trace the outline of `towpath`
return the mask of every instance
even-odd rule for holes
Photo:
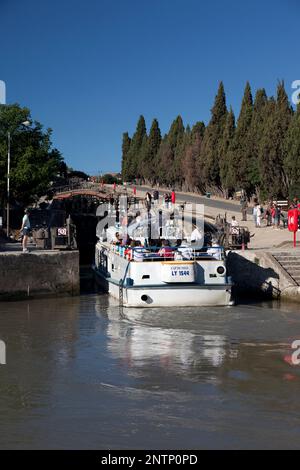
[[[252,207],[248,208],[247,222],[242,221],[241,207],[239,201],[227,200],[217,197],[207,197],[192,193],[180,192],[176,192],[176,198],[177,202],[185,202],[203,204],[205,207],[204,212],[206,216],[215,218],[219,214],[224,215],[226,211],[227,219],[229,222],[234,214],[241,227],[242,226],[247,226],[252,234],[254,234],[249,245],[249,249],[255,249],[272,250],[275,248],[282,246],[288,246],[292,247],[291,243],[292,239],[292,234],[286,229],[281,228],[279,229],[266,226],[266,221],[262,220],[262,228],[256,228],[252,216]],[[142,196],[148,191],[153,191],[153,188],[145,186],[137,186],[137,195]],[[170,191],[163,189],[159,189],[160,197],[165,193]],[[300,233],[299,235],[299,245],[300,243]]]

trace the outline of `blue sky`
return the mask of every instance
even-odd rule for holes
[[[181,113],[185,124],[200,120],[208,121],[219,81],[223,79],[228,103],[238,113],[246,80],[250,81],[253,93],[260,87],[265,87],[268,94],[275,94],[278,79],[284,79],[289,97],[292,93],[291,82],[300,78],[299,7],[296,0],[282,0],[241,2],[236,0],[150,0],[22,0],[0,0],[0,42],[1,46],[0,79],[6,82],[8,103],[17,102],[31,109],[33,117],[53,129],[53,144],[62,151],[68,165],[92,174],[120,170],[122,132],[134,133],[139,114],[145,115],[148,129],[154,116],[158,119],[163,133],[167,132],[174,118]]]

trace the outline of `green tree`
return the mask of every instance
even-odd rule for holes
[[[153,120],[149,134],[146,144],[146,148],[143,155],[142,163],[140,172],[144,180],[152,184],[157,180],[158,176],[157,172],[158,168],[158,160],[157,156],[161,143],[162,139],[158,121],[157,119],[153,119]]]
[[[289,196],[292,200],[293,197],[300,197],[300,104],[298,104],[297,109],[292,119],[285,138],[284,147],[285,152],[284,165],[287,181],[289,189]]]
[[[213,107],[211,111],[211,118],[209,123],[205,130],[199,165],[200,177],[204,184],[209,187],[220,188],[219,150],[221,141],[223,135],[227,113],[226,102],[226,98],[223,83],[220,82],[217,95],[216,95]]]
[[[125,181],[129,180],[128,179],[128,154],[130,149],[131,141],[130,136],[129,138],[128,132],[124,132],[126,133],[123,133],[122,148],[122,164],[121,162],[122,168],[122,179]]]
[[[231,170],[230,165],[230,150],[233,142],[235,130],[235,115],[231,107],[227,115],[223,134],[219,149],[220,161],[219,160],[221,186],[226,197],[228,197],[229,190],[233,189],[235,182],[232,178]]]
[[[277,96],[276,100],[273,98],[269,99],[265,109],[266,113],[265,118],[263,136],[261,142],[259,156],[260,170],[262,191],[265,197],[286,197],[288,193],[288,179],[284,168],[285,144],[285,138],[292,116],[292,109],[289,103],[287,95],[285,91],[283,82],[279,82],[277,90]]]
[[[171,185],[173,186],[176,182],[180,184],[181,178],[180,172],[181,166],[181,154],[180,150],[184,135],[185,132],[183,122],[181,116],[177,116],[177,118],[173,122],[167,135],[163,140],[158,153],[159,161],[159,181],[163,184]]]
[[[157,168],[157,178],[158,182],[162,185],[171,185],[170,170],[170,165],[173,160],[174,156],[168,139],[168,135],[165,135],[162,139],[161,144],[158,151],[157,158],[158,165]]]
[[[3,202],[6,198],[7,158],[7,133],[11,132],[11,197],[25,204],[46,193],[50,182],[54,180],[58,174],[65,171],[65,167],[62,156],[57,149],[52,148],[51,136],[52,132],[51,129],[43,130],[42,126],[39,122],[34,121],[29,128],[22,127],[21,123],[27,120],[31,122],[30,111],[26,108],[21,108],[18,104],[12,105],[0,105],[0,197]]]
[[[146,125],[144,117],[141,115],[139,119],[137,124],[136,131],[133,136],[131,142],[129,150],[127,154],[126,161],[126,166],[127,178],[129,181],[140,177],[139,172],[140,167],[139,162],[142,157],[141,153],[144,148],[145,140],[143,139],[147,136]]]
[[[263,138],[267,104],[268,100],[265,89],[258,89],[256,93],[253,108],[253,113],[250,131],[250,148],[249,161],[247,166],[248,180],[253,191],[259,198],[264,184],[261,178],[259,156],[261,143]]]
[[[197,122],[193,127],[191,131],[186,133],[185,141],[186,140],[184,152],[182,159],[182,170],[181,170],[184,180],[184,189],[188,191],[194,191],[199,189],[198,168],[198,164],[201,151],[201,147],[205,130],[205,124],[202,122]]]
[[[250,194],[253,188],[249,176],[249,164],[251,156],[251,126],[253,110],[253,100],[250,85],[247,81],[245,88],[240,113],[238,119],[234,138],[230,152],[231,184],[235,184],[235,189],[243,189]]]

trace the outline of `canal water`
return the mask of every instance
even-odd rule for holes
[[[300,337],[300,314],[297,307],[271,303],[244,305],[227,308],[170,309],[120,310],[107,295],[84,295],[76,298],[71,298],[4,303],[0,303],[0,339],[6,343],[6,365],[0,365],[0,449],[137,449],[300,448],[300,366],[290,365],[291,343]]]

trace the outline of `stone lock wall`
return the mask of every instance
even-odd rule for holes
[[[268,298],[279,298],[289,300],[300,301],[300,288],[286,271],[281,266],[270,252],[259,250],[255,251],[233,251],[228,253],[227,258],[227,268],[235,284],[234,291],[238,297],[252,297],[255,299],[260,296]]]
[[[16,252],[6,252],[0,253],[0,300],[34,297],[45,295],[59,295],[63,294],[72,295],[77,295],[80,291],[79,262],[79,251],[73,251],[64,252],[54,251],[41,251],[28,253]]]

